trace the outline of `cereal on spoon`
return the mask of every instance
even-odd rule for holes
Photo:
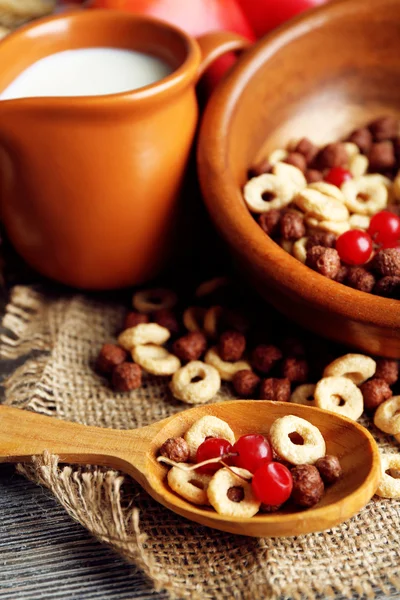
[[[168,438],[160,448],[158,460],[172,467],[167,474],[168,484],[173,491],[187,500],[198,505],[212,506],[219,514],[232,517],[252,517],[258,513],[278,511],[289,500],[299,509],[312,507],[321,500],[326,486],[333,484],[343,475],[339,459],[335,456],[327,456],[325,441],[319,429],[306,420],[292,415],[288,415],[276,420],[270,428],[269,438],[257,433],[244,435],[236,439],[228,423],[214,416],[205,416],[194,423],[181,438]],[[301,437],[302,444],[298,445],[288,436],[295,433]]]
[[[255,215],[261,228],[289,253],[312,269],[329,278],[358,290],[400,300],[400,141],[398,120],[389,115],[375,120],[365,127],[354,131],[347,140],[329,144],[321,149],[305,138],[293,144],[290,150],[277,150],[249,171],[249,179],[243,189],[244,199],[250,211]]]

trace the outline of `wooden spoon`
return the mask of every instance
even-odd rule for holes
[[[365,506],[376,490],[380,476],[379,451],[373,438],[365,428],[346,418],[313,407],[279,402],[240,400],[196,407],[146,427],[134,430],[117,430],[85,426],[6,406],[0,406],[0,462],[28,461],[32,456],[42,454],[45,449],[59,456],[62,462],[102,465],[123,471],[131,476],[157,501],[176,513],[203,525],[232,533],[259,537],[274,536],[290,536],[328,529],[348,519]],[[324,497],[315,508],[304,510],[287,509],[279,512],[241,519],[222,516],[210,509],[192,505],[171,491],[166,481],[167,468],[156,460],[159,448],[167,438],[183,435],[193,422],[206,415],[214,415],[228,422],[237,436],[254,432],[267,434],[274,420],[289,413],[307,419],[319,428],[327,443],[327,453],[337,455],[340,459],[343,469],[343,478],[327,489]]]

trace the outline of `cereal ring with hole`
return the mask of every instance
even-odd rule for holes
[[[196,332],[204,330],[204,320],[206,313],[206,308],[193,306],[186,309],[183,314],[183,323],[186,329],[191,332]]]
[[[292,249],[292,253],[294,257],[304,264],[306,263],[307,253],[306,245],[309,238],[305,236],[294,242]]]
[[[305,222],[308,227],[321,231],[325,231],[333,233],[340,235],[350,229],[349,221],[332,221],[328,220],[324,221],[320,221],[314,217],[306,217]]]
[[[400,434],[400,413],[400,396],[392,396],[392,397],[380,404],[376,410],[374,417],[374,423],[376,427],[385,433],[396,435]]]
[[[293,415],[288,415],[274,421],[270,429],[270,437],[272,445],[277,454],[292,464],[313,464],[320,458],[326,455],[326,446],[324,438],[318,428],[306,420]],[[293,433],[298,433],[303,439],[304,445],[295,444],[289,436]]]
[[[349,219],[349,224],[351,229],[355,229],[368,230],[370,223],[371,218],[370,217],[366,215],[352,214]]]
[[[364,175],[364,176],[346,181],[342,186],[342,191],[345,198],[345,203],[348,209],[352,212],[363,215],[371,216],[383,209],[387,206],[388,200],[388,190],[384,183],[373,175]]]
[[[216,277],[206,281],[200,284],[196,289],[195,296],[199,298],[209,295],[213,293],[221,288],[229,286],[231,282],[230,278],[226,276],[222,276],[220,277]]]
[[[192,471],[185,471],[176,466],[170,469],[167,476],[168,484],[173,491],[192,503],[198,505],[210,505],[207,494],[207,488],[211,480],[211,475],[201,474],[194,470]],[[187,466],[187,463],[178,463],[186,466]]]
[[[358,154],[353,156],[350,160],[349,165],[349,170],[354,178],[358,178],[363,176],[367,173],[369,166],[369,162],[367,156],[360,154]]]
[[[288,155],[288,151],[284,149],[276,149],[270,153],[267,159],[267,162],[272,166],[273,166],[277,163],[286,160],[286,159]]]
[[[236,373],[242,370],[251,370],[251,365],[247,361],[241,360],[234,362],[230,362],[222,360],[218,353],[218,348],[215,346],[209,349],[206,354],[204,359],[206,363],[214,367],[219,373],[222,380],[227,381],[231,381]]]
[[[147,344],[162,345],[170,338],[170,331],[166,328],[161,326],[156,323],[142,323],[136,326],[126,329],[118,336],[118,344],[126,350],[131,351],[135,346]]]
[[[310,188],[310,186],[297,194],[294,199],[294,202],[307,216],[316,218],[319,221],[347,221],[349,217],[349,213],[344,203],[340,200],[333,196],[329,196],[316,189]]]
[[[235,436],[230,426],[223,420],[211,415],[208,415],[196,420],[183,436],[189,447],[190,455],[194,460],[198,447],[204,442],[207,437],[221,438],[226,440],[233,445],[235,442]]]
[[[207,402],[213,398],[219,390],[221,385],[221,381],[219,373],[215,368],[200,361],[191,361],[176,371],[173,376],[170,385],[170,389],[175,398],[189,404],[202,404]],[[200,381],[191,381],[199,377]]]
[[[295,190],[293,185],[290,181],[286,181],[273,174],[263,174],[250,180],[245,184],[243,192],[245,201],[248,207],[251,212],[260,214],[275,209],[281,209],[288,205],[291,201]],[[268,193],[268,197],[272,196],[272,199],[264,200],[262,196]]]
[[[134,308],[138,311],[145,314],[154,312],[163,309],[169,310],[175,306],[177,302],[177,295],[171,290],[163,288],[156,288],[154,289],[140,290],[133,295],[132,303]]]
[[[293,392],[290,397],[290,402],[298,404],[306,405],[311,406],[315,406],[314,394],[316,385],[314,384],[304,384],[297,387]]]
[[[213,476],[207,488],[207,494],[209,502],[218,514],[230,517],[248,518],[254,516],[260,508],[261,502],[257,500],[253,492],[250,480],[245,482],[242,477],[250,479],[252,474],[244,468],[232,467],[232,470],[225,468],[219,469]],[[238,502],[230,500],[227,494],[231,487],[240,487],[243,491],[243,499]]]
[[[285,181],[289,181],[293,186],[293,195],[306,187],[307,187],[307,181],[302,171],[296,167],[292,165],[282,162],[277,162],[273,167],[273,172],[276,176]]]
[[[219,306],[211,306],[207,311],[204,318],[204,331],[208,337],[213,338],[217,338],[219,333],[218,330],[218,323],[224,311],[223,307]]]
[[[145,345],[139,345],[133,348],[132,353],[132,357],[135,363],[142,367],[146,371],[151,374],[159,376],[166,376],[173,375],[181,366],[180,360],[174,355],[170,353],[163,347],[152,344]]]
[[[323,373],[323,377],[345,377],[353,381],[356,385],[360,385],[375,374],[376,368],[376,362],[371,357],[360,354],[349,353],[336,359],[326,366]]]
[[[389,498],[400,498],[400,478],[394,476],[391,471],[397,472],[400,468],[400,456],[397,454],[380,454],[381,464],[381,471],[382,477],[378,488],[375,493],[380,497]]]
[[[363,396],[360,390],[351,379],[344,377],[335,377],[325,377],[317,383],[314,394],[315,405],[320,408],[339,414],[355,421],[359,419],[363,412],[364,405],[363,400]]]

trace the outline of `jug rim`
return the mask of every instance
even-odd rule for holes
[[[57,107],[63,108],[66,104],[71,108],[78,108],[86,105],[104,107],[117,102],[122,105],[153,100],[160,100],[171,93],[175,93],[185,88],[192,83],[196,83],[201,59],[200,48],[195,39],[181,29],[162,20],[150,16],[131,13],[122,10],[102,9],[83,10],[79,9],[38,19],[19,28],[0,41],[0,63],[4,66],[1,75],[7,73],[7,60],[2,59],[2,55],[7,49],[11,60],[18,46],[28,39],[34,43],[38,38],[60,30],[60,36],[70,33],[69,29],[78,23],[92,27],[96,24],[105,25],[108,21],[111,27],[120,24],[129,24],[146,23],[170,33],[174,33],[182,42],[186,55],[182,62],[167,76],[155,82],[142,87],[121,92],[99,95],[63,96],[29,96],[20,98],[0,99],[0,104],[3,108],[11,104],[23,107],[27,105],[40,108]],[[5,86],[1,85],[0,75],[0,95],[12,81],[27,68],[39,60],[37,57],[20,68]],[[64,50],[93,48],[100,47],[130,49],[125,46],[111,45],[106,43],[102,46],[98,45],[83,45],[63,48]],[[52,52],[45,52],[41,58],[54,54],[63,50],[56,50]],[[154,52],[154,56],[159,56]]]

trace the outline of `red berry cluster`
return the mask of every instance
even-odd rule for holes
[[[368,262],[374,249],[378,251],[382,249],[395,248],[400,247],[400,218],[396,215],[388,211],[383,210],[372,217],[368,231],[366,232],[359,230],[350,230],[342,234],[336,241],[336,249],[339,254],[341,260],[348,265],[362,265]]]
[[[289,499],[293,486],[293,480],[290,470],[281,463],[273,461],[272,449],[267,438],[260,434],[249,434],[240,437],[232,447],[226,439],[212,438],[207,439],[197,448],[196,462],[199,463],[209,459],[221,457],[226,464],[246,469],[253,473],[252,484],[253,491],[258,500],[265,504],[276,507],[280,506]],[[220,462],[199,467],[198,471],[203,473],[212,474],[222,467]]]

